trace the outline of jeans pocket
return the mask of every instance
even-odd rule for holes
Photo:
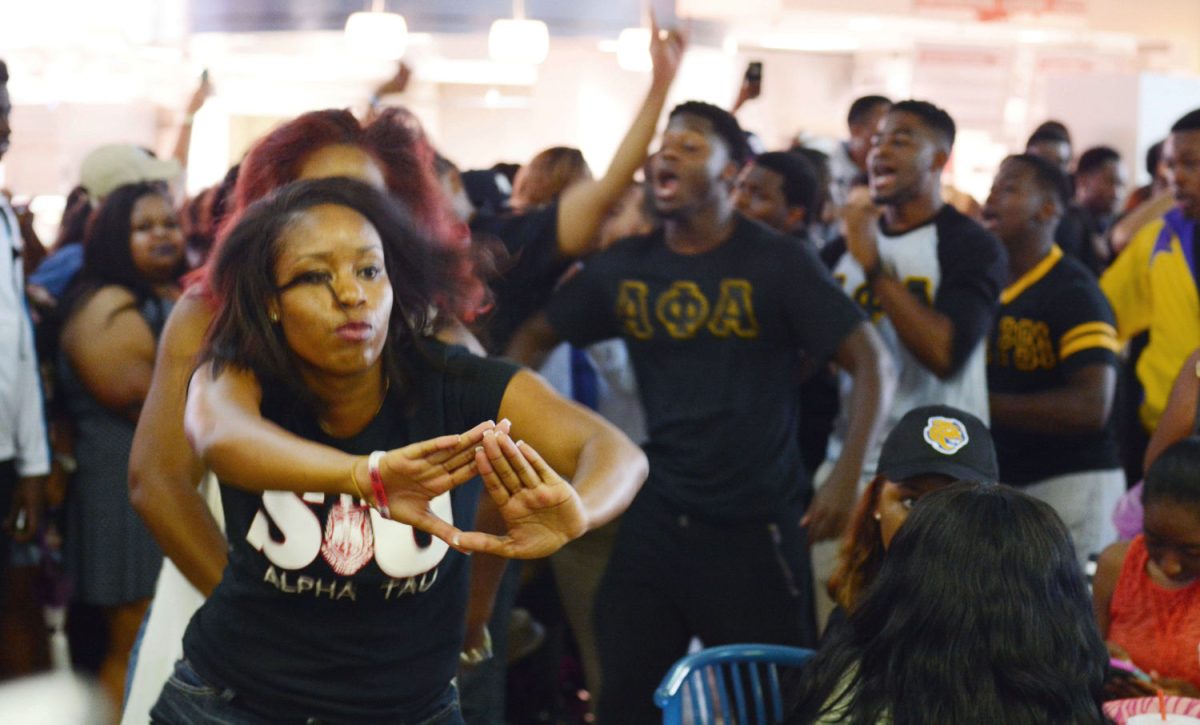
[[[218,696],[222,690],[204,681],[194,670],[186,659],[181,659],[176,662],[173,672],[168,679],[167,684],[192,695],[207,696]]]
[[[464,721],[460,709],[459,697],[456,685],[452,683],[446,694],[442,699],[444,706],[433,715],[421,721],[420,725],[461,725]]]

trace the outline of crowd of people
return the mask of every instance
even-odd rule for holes
[[[523,165],[462,171],[387,94],[403,93],[406,68],[380,87],[364,117],[336,109],[307,112],[263,135],[219,184],[177,204],[190,128],[168,160],[130,143],[99,147],[85,159],[53,245],[41,245],[24,210],[1,198],[0,351],[0,564],[8,633],[52,600],[68,599],[72,665],[97,679],[124,723],[402,722],[407,723],[658,722],[652,692],[671,664],[693,647],[756,642],[819,648],[815,659],[786,688],[790,723],[1106,722],[1105,700],[1159,693],[1200,698],[1200,300],[1194,231],[1200,216],[1200,108],[1179,118],[1145,160],[1153,182],[1126,195],[1125,162],[1111,146],[1075,151],[1067,126],[1048,120],[999,166],[989,195],[979,202],[945,184],[957,125],[935,102],[863,96],[848,109],[848,136],[828,153],[799,144],[768,152],[734,115],[761,90],[749,74],[732,110],[693,100],[668,109],[660,142],[653,142],[687,39],[655,29],[648,91],[604,175],[596,177],[577,148],[551,147]],[[4,647],[1,677],[47,668],[46,643],[27,635],[27,647]],[[0,154],[9,147],[7,69],[0,62]],[[540,647],[552,661],[518,675],[514,661]],[[543,697],[506,703],[508,678]],[[212,91],[205,78],[188,105],[188,121]]]

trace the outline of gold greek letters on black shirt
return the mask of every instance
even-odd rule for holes
[[[989,352],[989,364],[1015,368],[1020,371],[1026,372],[1040,369],[1053,370],[1058,362],[1048,325],[1043,321],[1005,315],[1001,317],[998,323],[994,347]]]
[[[714,337],[725,338],[731,335],[744,339],[758,338],[759,328],[753,305],[753,286],[746,279],[725,279],[720,282],[718,297],[714,305],[695,281],[677,280],[654,299],[652,308],[647,283],[637,280],[621,280],[616,297],[616,315],[627,334],[636,339],[649,341],[654,335],[653,318],[671,338],[678,340],[692,339],[703,329],[707,329]]]

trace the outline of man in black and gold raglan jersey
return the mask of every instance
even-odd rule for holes
[[[647,416],[650,478],[622,519],[615,547],[595,602],[597,637],[603,676],[598,711],[601,725],[662,722],[652,700],[654,687],[695,635],[707,645],[762,641],[811,647],[815,642],[808,554],[801,517],[815,538],[840,531],[852,507],[863,461],[891,399],[887,352],[861,311],[838,289],[814,253],[795,241],[736,213],[729,194],[747,149],[736,119],[717,107],[692,101],[674,109],[648,176],[663,226],[651,234],[622,240],[594,257],[556,292],[545,312],[529,320],[516,334],[509,355],[530,364],[563,337],[578,346],[618,336],[626,341]],[[801,350],[822,362],[832,358],[852,375],[854,391],[849,401],[850,432],[840,465],[813,500],[796,443],[797,388]]]
[[[950,405],[988,422],[984,339],[993,322],[1004,277],[1005,255],[1000,243],[973,220],[959,212],[942,198],[942,177],[956,138],[956,124],[947,112],[924,100],[903,100],[891,106],[878,125],[868,157],[869,185],[852,190],[842,210],[844,237],[827,245],[820,253],[842,288],[870,317],[895,361],[896,395],[886,414],[885,430],[889,432],[909,410],[929,405]],[[827,444],[825,459],[813,480],[821,487],[825,472],[841,459],[847,420],[840,410]],[[829,543],[814,547],[813,558],[820,593],[835,567],[837,544]],[[861,486],[865,487],[875,473],[879,447],[868,454]],[[825,618],[832,612],[833,601],[818,594],[818,614]],[[849,379],[839,375],[839,393],[844,411]]]
[[[1081,563],[1117,538],[1111,522],[1111,511],[1126,485],[1119,460],[1111,415],[1115,390],[1117,341],[1113,314],[1092,273],[1054,244],[1054,231],[1069,197],[1066,176],[1048,161],[1028,154],[1009,157],[1000,167],[984,210],[984,222],[1003,241],[1009,256],[1009,282],[1001,297],[1001,308],[989,340],[987,366],[993,431],[1002,482],[1019,487],[1052,505],[1070,529]]]

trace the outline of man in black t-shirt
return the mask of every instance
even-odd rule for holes
[[[603,176],[572,184],[547,206],[521,212],[477,213],[469,201],[456,203],[457,212],[469,223],[474,236],[499,240],[510,258],[501,275],[490,283],[495,295],[495,308],[480,332],[480,342],[489,354],[501,353],[520,324],[544,306],[557,282],[575,260],[596,251],[602,224],[624,195],[635,172],[643,165],[669,90],[681,62],[687,44],[679,32],[660,32],[655,28],[649,49],[653,67],[650,84],[643,102]],[[503,722],[504,711],[503,658],[476,665],[462,677],[464,714],[474,725]],[[509,616],[519,579],[510,566],[493,607],[473,607],[471,621],[476,611],[492,610],[489,628],[497,651],[504,652]],[[493,578],[488,569],[502,570],[508,563],[477,555],[474,565],[479,580]],[[482,645],[482,628],[468,621],[468,649]]]
[[[1113,314],[1094,277],[1080,262],[1066,255],[1053,241],[1054,230],[1070,196],[1066,176],[1044,159],[1027,154],[1007,158],[1001,166],[984,209],[985,225],[998,235],[1008,251],[1009,275],[996,325],[990,334],[987,365],[993,433],[1003,483],[1021,487],[1052,505],[1070,529],[1081,565],[1117,537],[1110,515],[1125,486],[1111,416],[1116,384],[1116,352],[1119,348]]]
[[[647,417],[651,477],[623,519],[618,539],[595,604],[603,679],[599,705],[600,723],[652,723],[660,718],[652,703],[653,688],[695,635],[708,645],[755,641],[810,646],[815,642],[807,548],[798,523],[802,514],[813,538],[840,532],[852,507],[864,455],[877,436],[880,413],[891,401],[887,353],[861,312],[838,289],[813,253],[799,243],[734,213],[729,191],[748,150],[735,119],[717,107],[692,101],[674,109],[650,174],[655,206],[665,224],[651,235],[626,239],[593,258],[554,295],[546,311],[530,320],[515,335],[509,354],[531,366],[562,338],[578,346],[617,336],[626,340]],[[818,360],[833,358],[855,377],[847,446],[827,486],[804,508],[809,495],[796,442],[797,365],[801,350]]]

